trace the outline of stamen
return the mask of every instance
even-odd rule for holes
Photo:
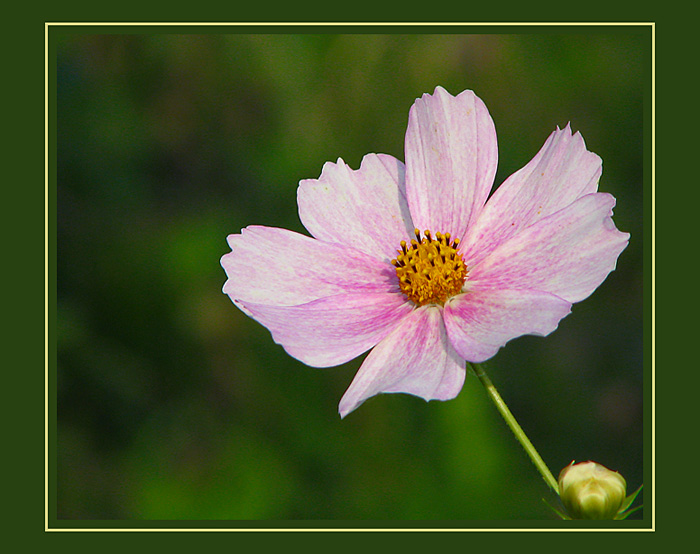
[[[406,240],[400,242],[401,250],[397,250],[398,257],[390,262],[395,267],[401,290],[407,298],[419,306],[430,304],[443,305],[447,299],[460,293],[468,274],[468,269],[457,249],[460,241],[456,238],[451,244],[451,234],[436,232],[434,238],[430,230],[425,231],[422,239],[420,231],[415,229],[415,239],[410,239],[410,249]]]

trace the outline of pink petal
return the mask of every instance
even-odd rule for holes
[[[556,329],[558,322],[570,312],[570,303],[554,295],[539,291],[525,290],[497,290],[474,290],[454,297],[445,304],[444,311],[445,324],[450,341],[460,356],[471,362],[480,363],[492,357],[509,340],[527,334],[540,335],[544,336]]]
[[[290,355],[310,366],[327,367],[342,364],[356,357],[371,348],[381,340],[412,311],[413,307],[401,293],[346,293],[320,299],[299,306],[273,306],[243,302],[242,307],[255,319],[270,330],[275,342],[282,345]]]
[[[222,290],[236,303],[240,301],[283,306],[303,304],[319,298],[346,292],[397,292],[398,287],[394,268],[352,248],[325,243],[288,230],[261,226],[251,226],[242,230],[241,234],[230,235],[227,239],[232,251],[220,259],[228,278]]]
[[[381,260],[388,261],[395,257],[400,241],[413,236],[413,227],[405,195],[404,164],[389,155],[370,154],[364,157],[359,170],[352,170],[340,159],[335,163],[325,163],[319,179],[302,180],[298,189],[298,202],[300,218],[307,230],[317,239],[349,245]]]
[[[572,135],[569,125],[564,129],[553,132],[535,157],[524,167],[512,175],[500,186],[489,200],[474,225],[469,229],[460,249],[466,259],[475,264],[483,259],[495,248],[525,228],[567,206],[582,196],[596,192],[598,188],[598,181],[602,172],[602,161],[597,155],[587,150],[582,136],[578,132]]]
[[[465,378],[465,364],[448,342],[441,311],[437,306],[427,306],[417,309],[404,318],[398,326],[369,353],[342,399],[339,406],[340,416],[344,417],[368,398],[377,394],[402,392],[428,399],[448,400],[455,397],[461,389]]]
[[[616,266],[617,258],[627,245],[629,234],[618,231],[611,219],[615,198],[605,193],[593,193],[580,198],[569,206],[537,222],[495,249],[485,260],[470,271],[468,283],[472,289],[532,289],[552,293],[570,302],[578,302],[590,295]]]
[[[406,170],[406,186],[408,201],[415,226],[422,231],[429,229],[434,232],[449,233],[456,238],[462,238],[471,222],[475,221],[487,198],[493,183],[497,165],[497,142],[494,124],[484,103],[471,91],[467,90],[454,97],[441,87],[437,87],[433,96],[425,94],[411,107],[405,142]]]

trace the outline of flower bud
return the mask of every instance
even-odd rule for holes
[[[626,498],[626,481],[619,473],[612,471],[597,463],[590,461],[577,464],[572,463],[561,471],[558,482],[560,498],[571,519],[589,519],[594,520],[615,519]]]

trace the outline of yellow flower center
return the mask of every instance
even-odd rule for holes
[[[407,298],[419,306],[427,304],[438,304],[443,305],[448,298],[460,293],[468,274],[467,267],[457,250],[460,241],[456,238],[452,241],[449,233],[442,234],[438,232],[432,238],[430,230],[426,230],[422,239],[420,230],[415,230],[416,239],[412,239],[409,244],[405,241],[401,241],[397,258],[390,261],[395,267],[401,290]]]

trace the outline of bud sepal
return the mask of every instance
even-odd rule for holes
[[[634,508],[630,508],[632,504],[638,495],[644,485],[640,485],[637,490],[626,498],[619,510],[618,513],[614,519],[617,520],[623,520],[625,519],[634,512],[642,508],[644,505],[640,505]]]

